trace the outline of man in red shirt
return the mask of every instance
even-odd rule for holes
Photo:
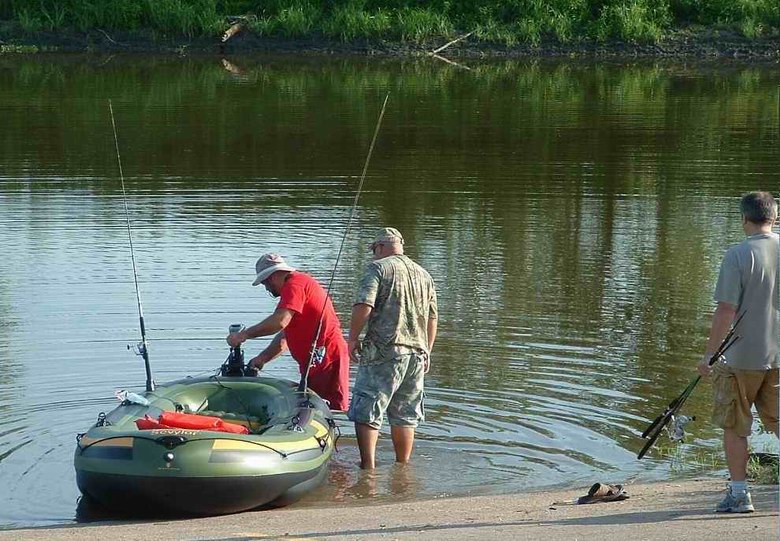
[[[257,276],[252,286],[262,284],[270,294],[280,299],[275,311],[261,322],[239,332],[230,334],[226,340],[232,348],[249,339],[276,334],[269,346],[250,361],[250,365],[260,369],[265,364],[289,349],[291,355],[298,363],[302,375],[305,371],[311,354],[312,345],[322,317],[322,324],[316,345],[318,352],[324,350],[324,357],[315,356],[308,376],[308,386],[329,403],[332,410],[345,411],[348,407],[349,385],[349,356],[338,318],[326,291],[313,277],[290,266],[278,254],[264,254],[256,263]]]

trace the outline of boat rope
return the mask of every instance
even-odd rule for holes
[[[277,453],[283,458],[293,455],[316,450],[324,452],[328,443],[331,439],[331,433],[327,432],[324,436],[312,436],[317,443],[317,447],[306,448],[287,452],[281,451],[268,444],[252,440],[246,439],[231,438],[222,436],[216,436],[200,437],[192,439],[188,439],[184,442],[228,440],[250,443]],[[85,434],[78,434],[76,439],[79,449],[82,453],[89,448],[99,443],[118,439],[135,438],[159,443],[160,436],[153,437],[144,435],[129,435],[125,434],[121,435],[110,436],[98,439],[82,446],[81,441]]]
[[[200,437],[192,439],[188,439],[184,443],[197,441],[224,440],[238,441],[248,443],[259,446],[279,454],[282,458],[286,458],[290,455],[306,451],[319,450],[319,447],[293,451],[288,453],[279,450],[269,445],[257,441],[233,438],[228,438],[221,436],[209,436],[207,437]],[[124,439],[129,438],[140,439],[159,443],[159,437],[153,437],[141,435],[131,435],[123,434],[99,439],[82,446],[80,444],[80,439],[76,438],[79,443],[78,447],[81,453],[93,446],[99,443],[117,439]]]
[[[173,405],[176,412],[184,412],[187,408],[182,404],[166,396],[158,394],[155,392],[151,392],[144,397],[147,398],[152,397],[156,399],[165,400],[169,402]]]
[[[385,98],[376,124],[373,136],[363,168],[347,223],[340,245],[327,287],[326,294],[320,313],[317,329],[313,338],[310,354],[306,366],[299,384],[298,390],[305,392],[308,387],[308,379],[311,367],[315,358],[324,356],[323,352],[319,352],[317,346],[323,326],[324,316],[331,293],[338,265],[343,252],[346,240],[350,231],[369,165],[386,108],[389,97],[389,92]]]
[[[245,421],[247,422],[250,431],[255,432],[262,428],[262,424],[258,429],[258,427],[254,427],[251,418],[251,410],[241,398],[239,393],[232,388],[223,384],[219,378],[216,374],[208,378],[214,380],[218,386],[229,391],[243,409],[246,417]]]
[[[152,378],[147,345],[144,320],[138,282],[131,227],[121,159],[116,126],[111,99],[108,102],[113,132],[117,160],[122,191],[131,257],[134,281],[138,307],[141,338],[141,343],[139,346],[139,352],[144,359],[146,374],[146,391],[149,392],[153,391],[155,386]]]

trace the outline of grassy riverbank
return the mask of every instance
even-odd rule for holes
[[[686,27],[720,31],[750,39],[780,37],[780,2],[772,0],[436,0],[425,2],[411,0],[11,0],[0,4],[0,42],[22,35],[33,36],[48,33],[80,33],[101,32],[114,41],[114,34],[142,36],[146,39],[197,38],[218,37],[241,17],[246,31],[260,37],[283,39],[323,39],[344,43],[360,40],[391,41],[397,43],[422,43],[433,40],[445,40],[467,32],[474,32],[472,39],[483,44],[504,47],[550,43],[575,44],[582,41],[604,43],[617,40],[640,43],[656,43]]]

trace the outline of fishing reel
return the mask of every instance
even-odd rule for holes
[[[259,372],[257,368],[246,365],[244,361],[244,353],[240,345],[230,348],[230,353],[227,359],[220,368],[220,372],[223,377],[253,377],[257,376]],[[233,324],[229,326],[229,333],[232,334],[242,331],[245,327],[241,324]]]
[[[689,422],[697,420],[695,416],[676,415],[672,415],[670,425],[668,426],[669,438],[672,442],[683,442],[686,435],[685,427]]]

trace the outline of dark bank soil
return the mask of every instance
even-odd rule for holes
[[[422,56],[446,44],[448,40],[443,38],[425,43],[405,43],[394,41],[376,41],[358,40],[347,43],[318,36],[293,39],[261,36],[249,31],[240,32],[226,43],[221,43],[219,38],[172,38],[141,31],[132,33],[110,33],[97,29],[86,32],[46,32],[26,33],[11,23],[0,22],[0,52],[121,52],[186,54],[195,53],[269,53],[315,55],[341,54],[392,57]],[[671,58],[713,60],[730,60],[780,64],[780,35],[749,39],[733,31],[708,28],[690,28],[673,31],[657,43],[636,43],[619,41],[599,42],[587,40],[566,43],[547,41],[537,45],[521,44],[510,46],[481,41],[472,37],[454,44],[439,54],[453,59],[462,58],[582,57],[593,58]]]

